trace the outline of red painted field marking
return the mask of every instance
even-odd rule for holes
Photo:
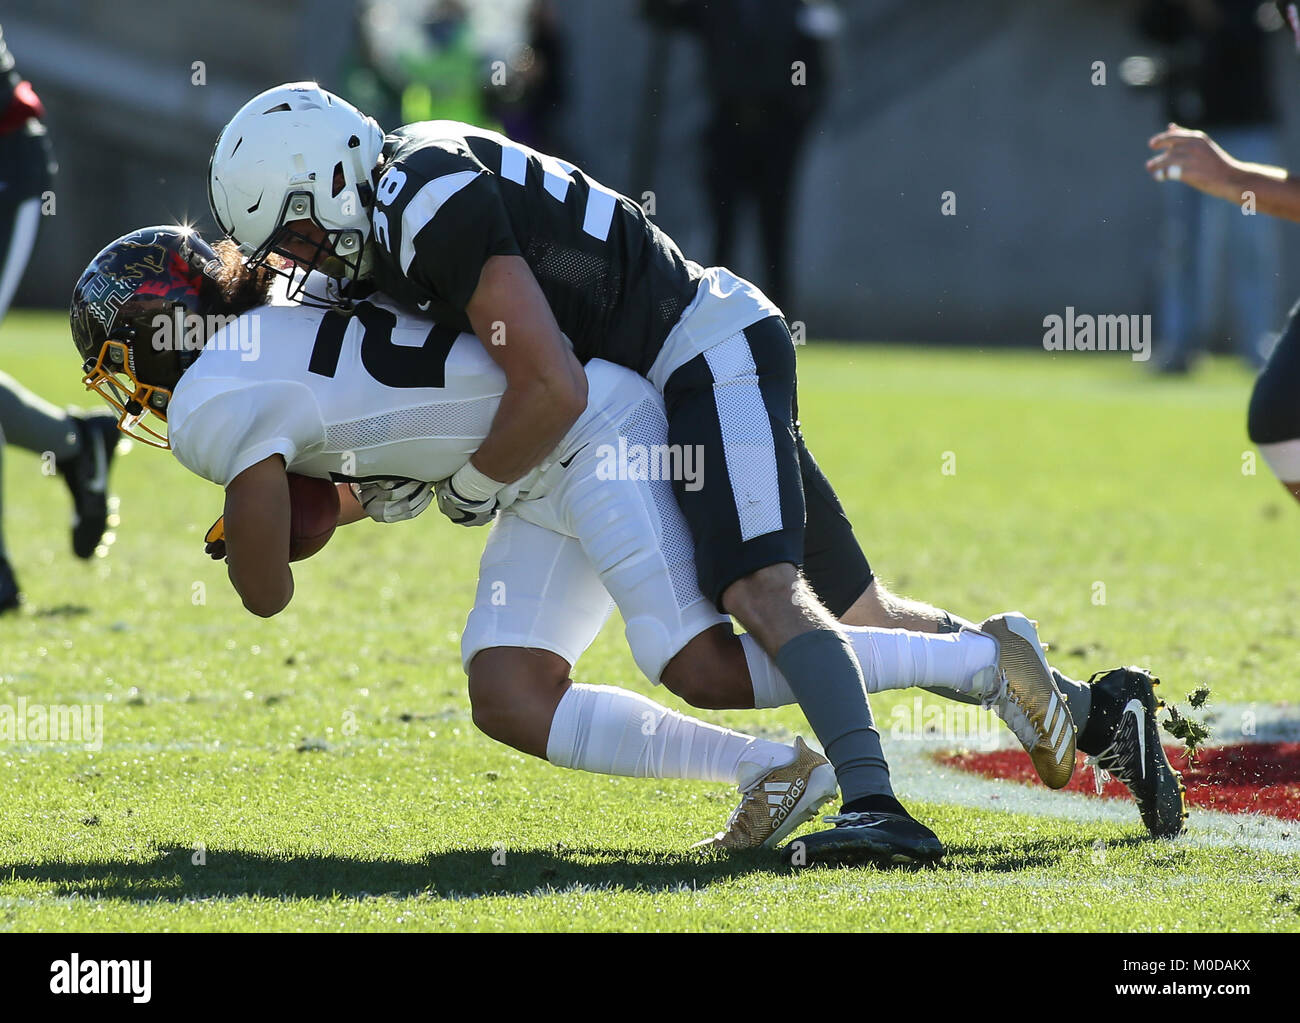
[[[1259,813],[1282,819],[1300,821],[1300,742],[1239,744],[1203,749],[1189,765],[1180,748],[1165,747],[1172,764],[1184,777],[1190,806],[1230,813]],[[1037,774],[1022,751],[1002,750],[987,752],[936,753],[933,759],[942,764],[990,778],[1039,784]],[[1091,770],[1083,768],[1083,754],[1079,754],[1075,774],[1065,790],[1097,795]],[[1102,797],[1130,799],[1123,784],[1110,778],[1103,788]]]

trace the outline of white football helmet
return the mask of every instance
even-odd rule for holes
[[[237,243],[248,262],[286,272],[285,266],[267,258],[273,254],[288,262],[292,298],[300,294],[312,269],[331,276],[355,279],[370,232],[370,214],[374,200],[372,173],[380,158],[385,135],[375,120],[313,82],[298,82],[264,91],[243,106],[220,133],[212,154],[209,171],[209,203],[216,222]],[[310,241],[285,225],[296,220],[310,220],[327,233],[309,261],[285,249],[286,241]],[[307,273],[293,274],[294,264]]]

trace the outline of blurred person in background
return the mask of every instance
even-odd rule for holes
[[[544,152],[566,154],[569,148],[559,129],[560,114],[565,98],[566,79],[568,75],[565,46],[554,5],[550,0],[534,0],[527,12],[527,42],[510,57],[504,85],[494,88],[489,95],[489,109],[508,137]]]
[[[466,7],[460,0],[436,0],[421,28],[422,37],[416,47],[402,54],[399,62],[407,83],[402,93],[401,110],[403,123],[447,119],[492,126],[486,115],[486,84],[488,80],[485,62],[475,47]]]
[[[1155,368],[1165,373],[1184,373],[1211,337],[1220,308],[1230,312],[1228,334],[1240,355],[1256,369],[1264,364],[1272,343],[1279,304],[1280,238],[1275,224],[1180,188],[1166,189]],[[1273,165],[1279,162],[1278,112],[1270,87],[1267,35],[1259,20],[1260,0],[1144,0],[1137,20],[1140,33],[1168,49],[1162,81],[1168,129],[1200,130],[1212,134],[1226,150],[1245,162]]]
[[[713,108],[704,136],[704,183],[715,227],[713,259],[717,265],[734,265],[738,205],[750,199],[756,204],[765,271],[759,276],[764,290],[787,309],[791,305],[790,264],[790,226],[797,171],[807,142],[809,129],[825,102],[830,78],[830,41],[839,30],[840,16],[835,6],[815,0],[644,0],[645,14],[658,25],[692,31],[704,46],[706,87]]]
[[[407,84],[404,77],[386,53],[376,30],[376,22],[392,15],[391,0],[375,0],[375,2],[358,4],[353,17],[353,45],[346,59],[342,73],[343,95],[357,106],[374,111],[383,123],[398,123],[401,119],[402,92]]]
[[[1249,191],[1260,214],[1300,222],[1300,183],[1280,166],[1248,162],[1234,156],[1205,133],[1174,126],[1150,139],[1150,147],[1159,151],[1145,166],[1157,181],[1178,181],[1226,204],[1241,204]],[[1273,471],[1286,488],[1300,501],[1300,303],[1292,310],[1282,334],[1254,386],[1248,414],[1248,433]],[[1278,6],[1300,52],[1300,9],[1295,2],[1278,2]]]
[[[6,446],[16,446],[50,459],[69,487],[74,505],[72,540],[75,555],[88,559],[100,544],[108,521],[107,473],[119,435],[115,418],[109,412],[80,415],[50,404],[0,370],[0,470]],[[0,321],[4,317],[22,277],[34,245],[41,217],[42,195],[49,189],[56,169],[43,121],[44,110],[31,84],[19,76],[0,27]],[[20,590],[7,554],[2,524],[3,503],[0,499],[0,614],[17,609],[21,602]]]

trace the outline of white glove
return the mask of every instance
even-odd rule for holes
[[[413,519],[424,511],[432,501],[434,494],[433,485],[426,482],[397,478],[390,478],[352,484],[356,495],[369,517],[381,523],[391,523]]]
[[[456,524],[471,526],[480,526],[491,522],[498,509],[498,503],[495,496],[479,502],[469,501],[457,494],[452,485],[452,478],[437,483],[435,488],[440,511]]]
[[[485,525],[492,520],[498,510],[513,502],[518,494],[519,487],[515,484],[504,484],[488,476],[468,461],[449,478],[436,484],[439,509],[456,524],[471,526]]]

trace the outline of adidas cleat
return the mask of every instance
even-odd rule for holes
[[[801,866],[813,863],[903,865],[935,862],[944,856],[944,848],[934,832],[906,814],[883,812],[843,813],[822,818],[835,827],[802,836],[784,847],[780,854],[792,865]]]
[[[741,802],[729,817],[725,830],[710,838],[700,842],[695,846],[735,850],[773,847],[813,815],[837,792],[836,775],[828,760],[805,744],[802,738],[795,737],[793,760],[786,765],[764,769],[756,765],[742,775],[740,784]]]
[[[74,512],[72,528],[72,546],[77,558],[90,558],[102,540],[108,524],[108,473],[120,436],[116,418],[110,414],[94,414],[72,417],[80,443],[77,454],[58,463],[57,467],[62,474],[73,498]]]
[[[1128,667],[1095,674],[1091,680],[1092,703],[1087,724],[1079,738],[1079,747],[1089,755],[1086,763],[1094,768],[1099,793],[1108,775],[1124,783],[1136,800],[1143,823],[1153,837],[1173,838],[1182,831],[1187,818],[1186,789],[1179,773],[1173,769],[1161,742],[1157,713],[1165,705],[1154,693],[1159,681],[1142,668]]]
[[[1074,770],[1076,732],[1074,722],[1044,657],[1036,629],[1032,622],[1019,613],[1005,613],[990,618],[981,625],[980,631],[992,637],[999,644],[998,683],[984,695],[984,704],[995,711],[1020,740],[1044,784],[1058,790],[1068,784]]]

